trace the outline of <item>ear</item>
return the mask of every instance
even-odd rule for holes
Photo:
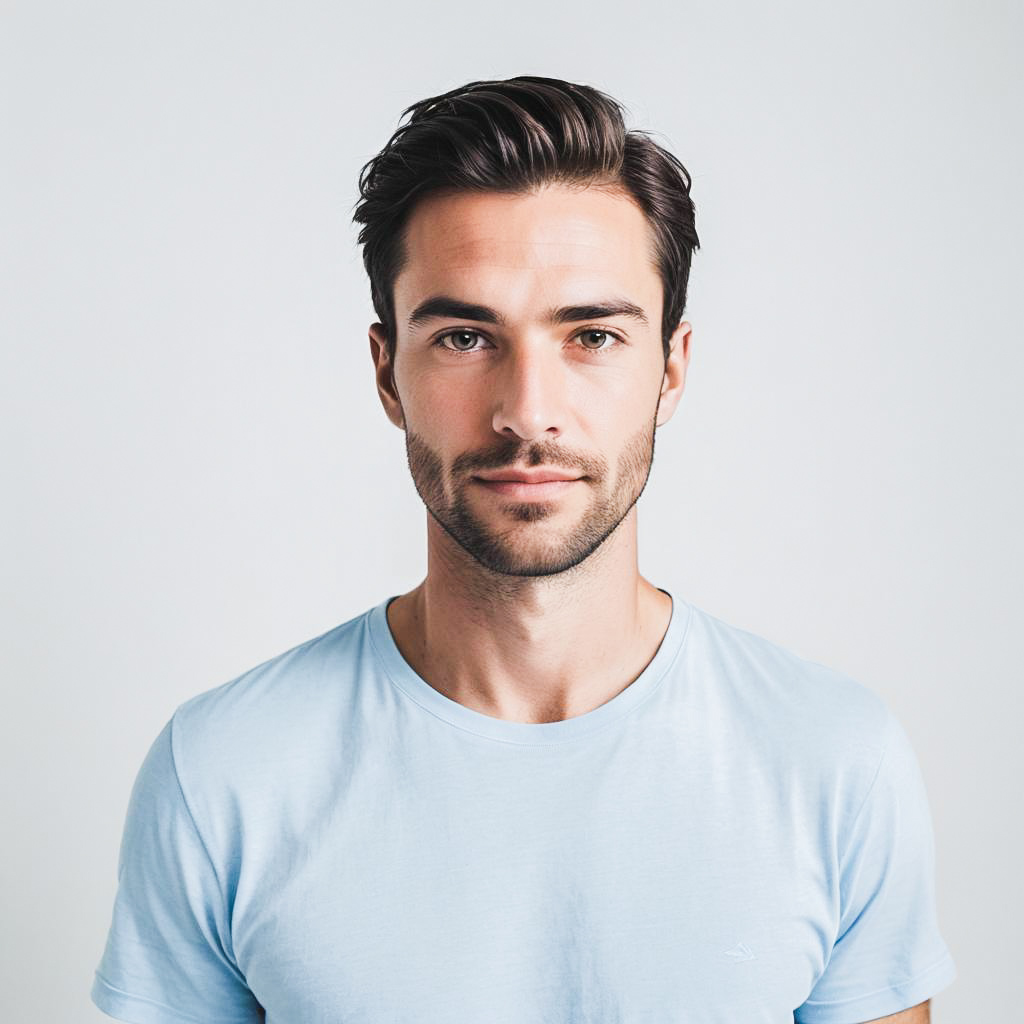
[[[404,430],[405,426],[404,414],[395,381],[394,364],[388,353],[384,324],[376,322],[369,326],[369,337],[371,353],[375,366],[376,383],[380,400],[389,419],[396,426]]]
[[[683,394],[689,358],[692,327],[689,322],[682,321],[673,333],[670,340],[670,349],[664,372],[659,401],[656,426],[660,426],[671,418]]]

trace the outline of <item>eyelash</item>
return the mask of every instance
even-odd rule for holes
[[[470,355],[480,350],[478,348],[463,350],[456,349],[443,345],[443,340],[454,334],[471,334],[480,337],[486,337],[481,332],[470,329],[450,329],[437,337],[433,344],[456,356]],[[598,355],[602,355],[617,348],[626,343],[624,338],[615,332],[604,328],[588,328],[577,331],[575,337],[591,332],[604,334],[616,340],[618,344],[596,349],[584,348],[584,350]]]

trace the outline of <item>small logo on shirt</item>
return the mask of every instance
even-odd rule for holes
[[[739,962],[756,959],[756,956],[750,948],[745,943],[741,943],[736,946],[728,950],[724,951],[723,956],[734,962]]]

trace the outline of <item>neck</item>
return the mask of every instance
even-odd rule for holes
[[[636,512],[635,505],[612,535],[584,561],[569,571],[542,577],[513,577],[494,573],[473,559],[428,515],[428,573],[422,584],[390,603],[387,620],[402,656],[425,681],[449,698],[484,714],[512,721],[537,723],[561,720],[583,714],[612,699],[640,675],[660,645],[671,615],[671,599],[638,574]]]

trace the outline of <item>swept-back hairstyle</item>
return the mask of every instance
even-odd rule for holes
[[[404,242],[404,229],[414,205],[430,193],[453,190],[524,193],[551,182],[620,187],[636,201],[653,229],[654,257],[663,283],[662,345],[667,360],[670,337],[683,316],[693,250],[699,248],[689,173],[679,160],[640,131],[626,131],[621,104],[596,88],[546,77],[520,76],[504,80],[476,81],[408,106],[403,112],[412,116],[359,172],[360,198],[352,220],[363,225],[358,237],[370,283],[373,306],[385,330],[388,351],[393,359],[397,335],[394,307],[394,284],[408,257]]]

